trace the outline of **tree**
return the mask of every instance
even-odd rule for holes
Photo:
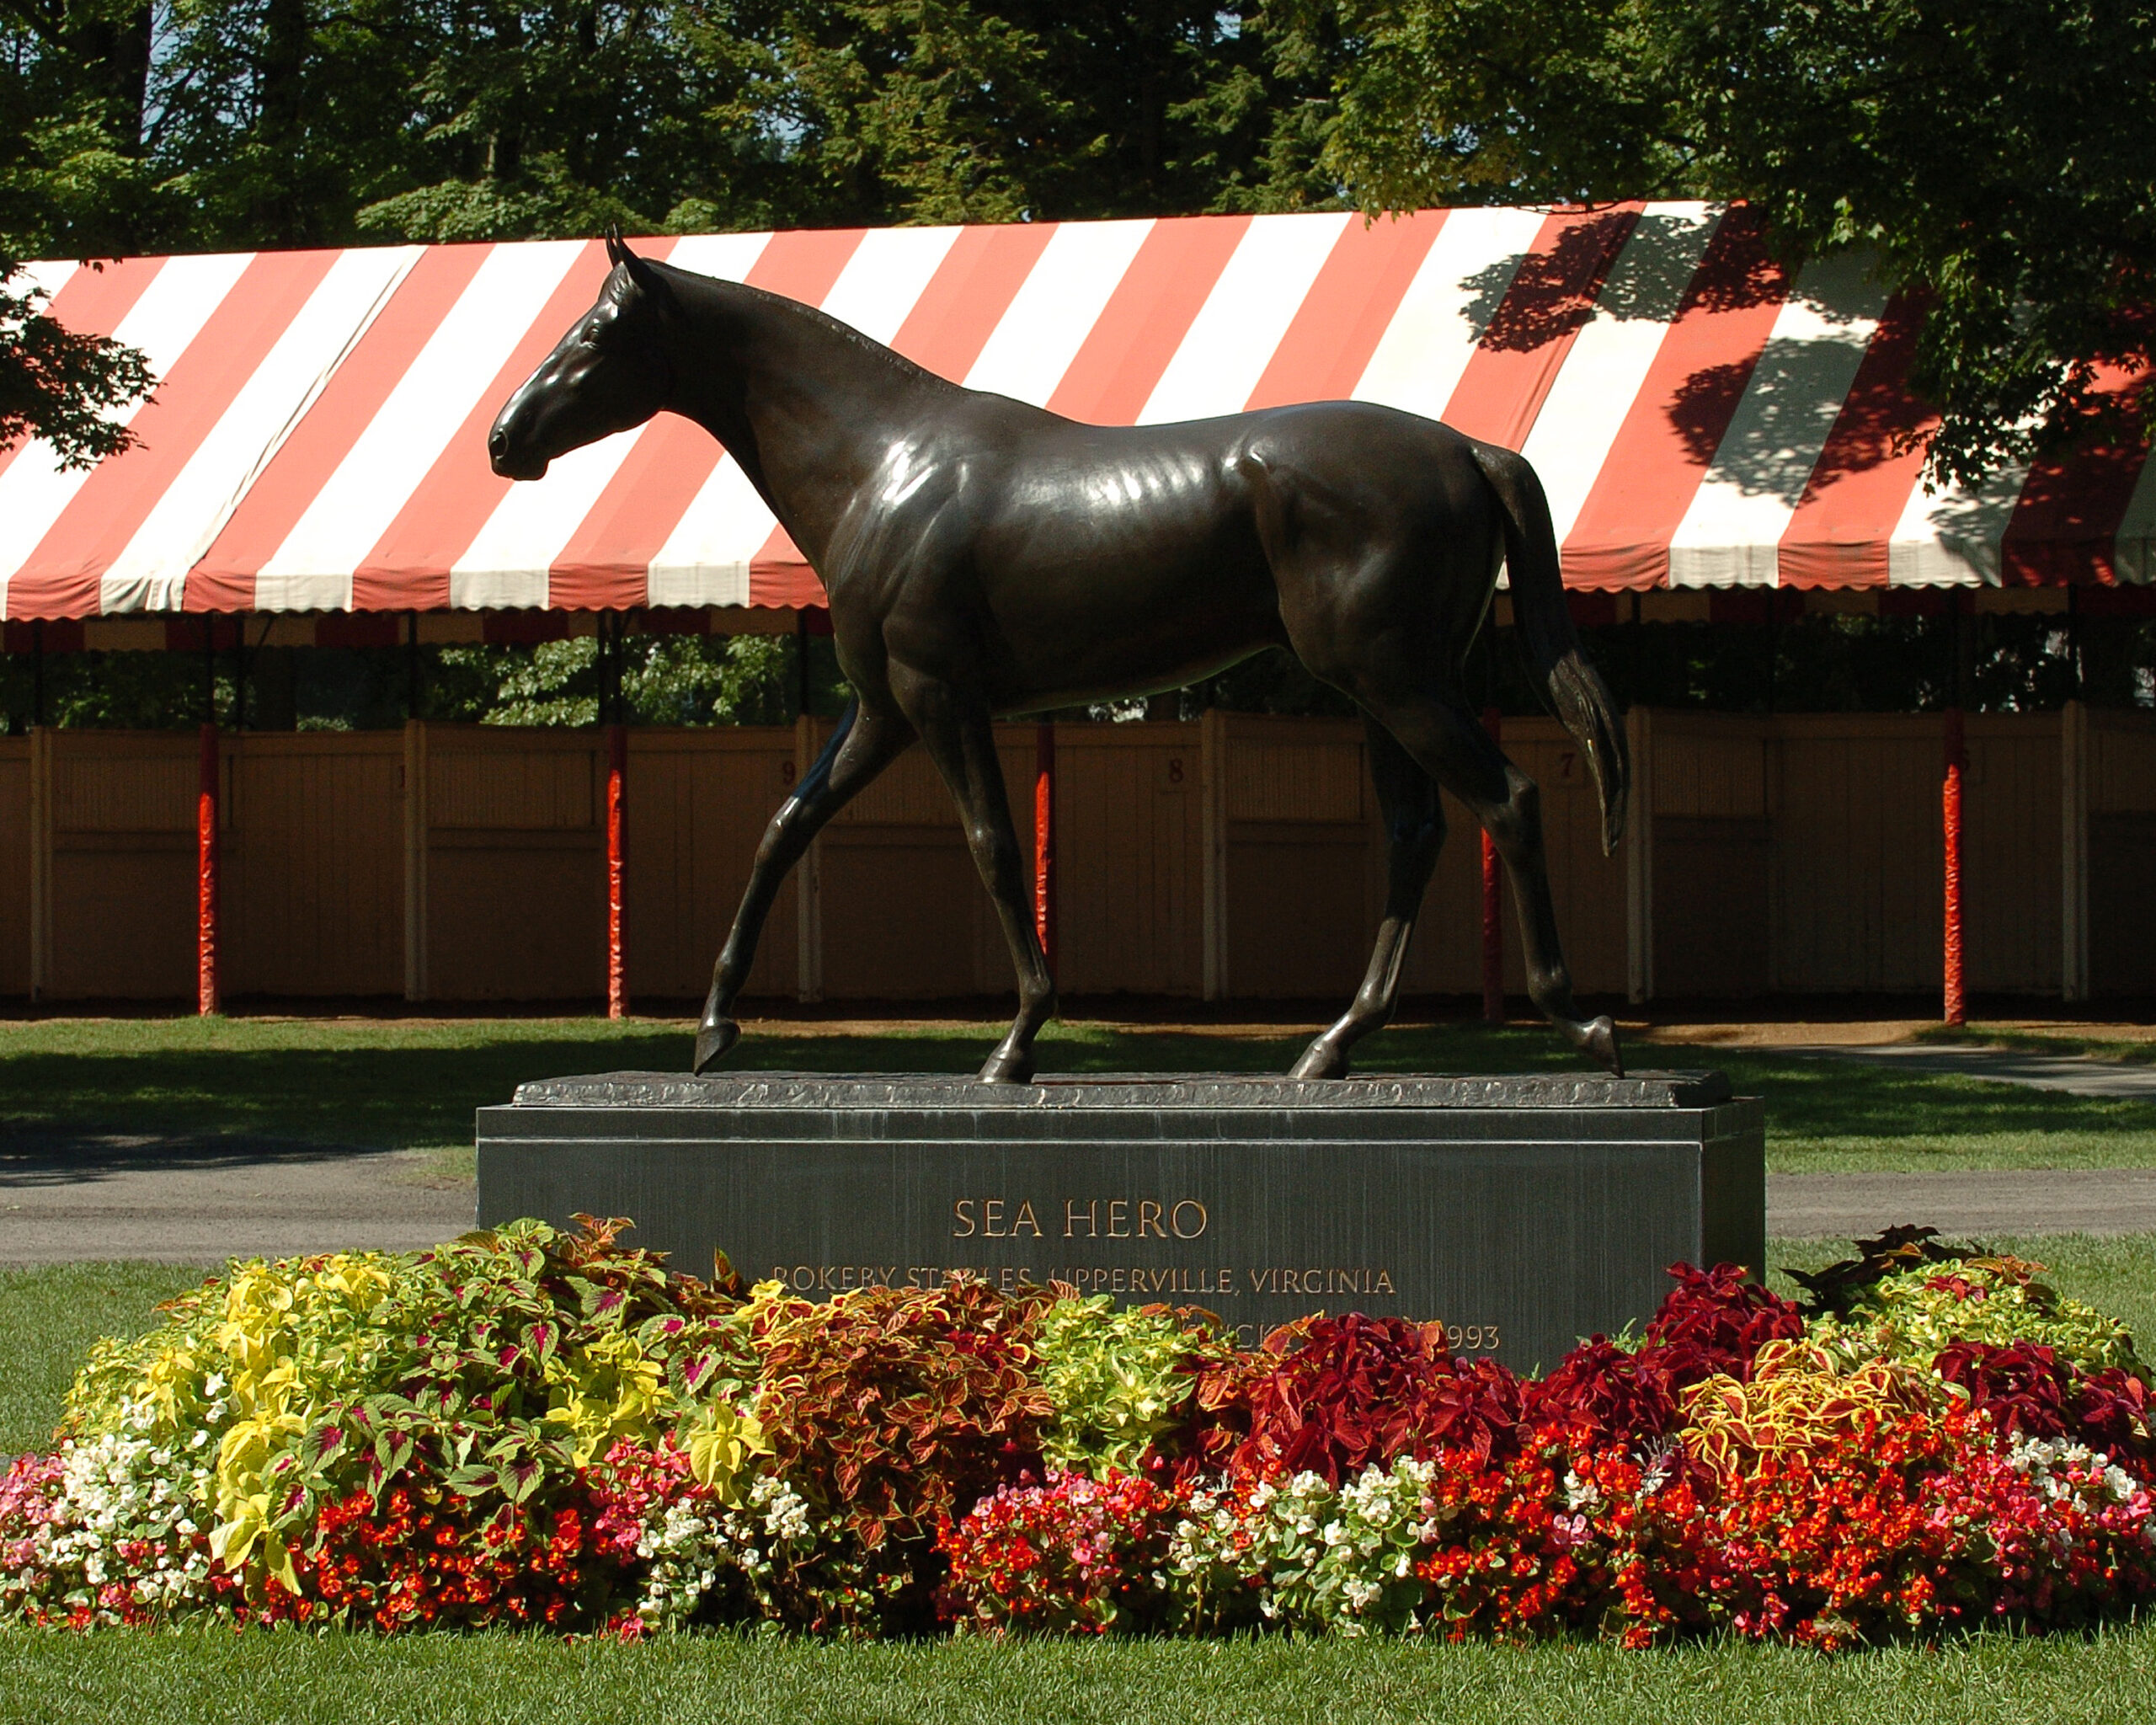
[[[1890,279],[1929,302],[1912,382],[1944,415],[1929,453],[1935,477],[1972,481],[2003,462],[2081,439],[2132,433],[2147,421],[2151,304],[2156,304],[2156,12],[2136,0],[1273,0],[1274,24],[1286,40],[1338,41],[1323,160],[1370,211],[1436,203],[1694,196],[1755,204],[1790,258],[1854,245],[1876,249]]]
[[[42,437],[51,445],[62,467],[86,467],[135,441],[126,425],[108,415],[148,396],[155,381],[141,353],[109,339],[67,330],[45,309],[43,291],[18,280],[16,265],[0,257],[0,451],[29,436]]]

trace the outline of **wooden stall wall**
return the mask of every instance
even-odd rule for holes
[[[1796,993],[1913,992],[1939,988],[1942,970],[1940,787],[1943,768],[1944,721],[1935,715],[1790,715],[1773,722],[1773,929],[1775,987]]]
[[[1665,997],[1932,990],[1939,985],[1940,719],[1925,715],[1758,717],[1638,713],[1637,838],[1614,859],[1600,855],[1596,796],[1568,738],[1550,720],[1513,720],[1505,748],[1540,784],[1553,894],[1579,990]],[[402,735],[248,734],[223,740],[224,973],[228,993],[596,1001],[604,985],[603,734],[416,725]],[[1344,1001],[1359,978],[1383,900],[1385,840],[1356,724],[1214,713],[1200,723],[1058,726],[1058,944],[1065,993]],[[1970,985],[1982,991],[2156,992],[2156,715],[2072,708],[2067,715],[1990,715],[1970,720],[1965,853]],[[0,988],[14,997],[188,999],[193,991],[195,737],[63,730],[0,740]],[[947,795],[924,754],[912,750],[831,825],[774,907],[750,985],[755,997],[866,1000],[1007,996],[1009,961]],[[701,996],[766,822],[824,739],[811,725],[787,729],[632,732],[628,783],[628,980],[632,1000],[659,1005]],[[1409,995],[1472,995],[1480,981],[1479,829],[1448,799],[1449,834],[1404,980]],[[1031,851],[1036,729],[1020,723],[997,734],[1016,827]],[[1522,992],[1516,918],[1505,911],[1508,988]],[[46,930],[41,973],[29,958],[38,927]]]
[[[32,917],[31,742],[28,737],[0,737],[0,997],[29,996],[31,985],[30,953]]]
[[[1719,715],[1656,712],[1645,728],[1652,755],[1640,774],[1641,794],[1632,818],[1648,824],[1646,852],[1652,872],[1650,928],[1652,991],[1665,995],[1733,997],[1767,992],[1774,977],[1773,829],[1769,813],[1769,742],[1767,720]]]
[[[1964,951],[1968,988],[1979,992],[2057,993],[2062,983],[2060,718],[2055,713],[1969,715],[1965,724],[1968,765],[1964,781]]]
[[[1203,748],[1197,722],[1057,726],[1056,842],[1059,985],[1067,994],[1199,996],[1203,987]],[[1030,774],[1012,792],[1030,809]]]
[[[1571,737],[1551,718],[1510,718],[1503,723],[1502,745],[1508,756],[1538,782],[1552,895],[1576,991],[1597,994],[1624,991],[1626,969],[1624,852],[1606,858],[1600,851],[1599,799]],[[1473,814],[1449,794],[1442,801],[1448,831],[1410,953],[1402,989],[1406,995],[1472,996],[1480,992],[1482,918],[1481,828]],[[1358,983],[1383,905],[1385,837],[1382,818],[1371,795],[1369,900],[1355,961]],[[1526,987],[1516,904],[1507,880],[1502,910],[1505,987],[1509,996],[1524,996]]]
[[[226,993],[381,997],[400,992],[403,976],[403,741],[396,732],[348,734],[245,734],[221,738],[225,793],[221,813],[221,979]]]
[[[818,951],[821,979],[809,991],[819,997],[870,1000],[931,999],[1007,993],[1014,985],[1006,944],[965,841],[953,801],[924,750],[910,749],[826,825],[812,858],[818,937],[804,943]],[[1020,846],[1029,858],[1033,842],[1033,728],[1028,724],[997,727],[997,745]]]
[[[51,796],[47,994],[51,998],[169,999],[191,997],[195,985],[196,812],[200,781],[200,745],[195,734],[61,730],[51,733]]]
[[[1214,997],[1251,999],[1339,996],[1344,1002],[1361,980],[1383,886],[1372,878],[1375,798],[1369,785],[1362,726],[1353,722],[1285,718],[1217,713],[1207,716],[1208,773],[1214,787],[1213,866],[1219,870]]]
[[[2086,841],[2089,987],[2095,996],[2156,996],[2156,713],[2088,708],[2085,719]]]
[[[595,732],[430,724],[426,729],[425,995],[446,1001],[590,999],[603,995],[605,985],[604,738]]]
[[[699,1000],[709,985],[711,969],[736,911],[764,828],[798,777],[794,730],[775,728],[637,729],[630,732],[627,792],[626,958],[632,1000]],[[798,988],[798,870],[775,903],[749,980],[751,996],[793,998]]]

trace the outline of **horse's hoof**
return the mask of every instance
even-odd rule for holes
[[[1625,1076],[1614,1022],[1609,1016],[1604,1014],[1582,1026],[1578,1043],[1579,1049],[1599,1065],[1612,1076],[1621,1078]]]
[[[692,1075],[701,1075],[726,1055],[739,1039],[739,1026],[731,1019],[720,1019],[700,1024],[696,1039],[691,1068]]]
[[[979,1082],[995,1084],[1030,1084],[1034,1073],[1034,1063],[1030,1054],[1013,1051],[1006,1048],[1000,1048],[989,1057],[977,1076]]]
[[[1289,1076],[1292,1079],[1340,1079],[1348,1076],[1350,1062],[1347,1053],[1332,1046],[1324,1036],[1315,1039],[1291,1069]]]

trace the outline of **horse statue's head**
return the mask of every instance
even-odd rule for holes
[[[502,409],[488,434],[488,451],[494,472],[508,478],[528,480],[542,478],[552,459],[602,437],[643,424],[664,406],[672,382],[672,367],[662,325],[675,310],[671,290],[649,263],[632,254],[615,228],[606,238],[611,268],[598,300],[573,326]]]

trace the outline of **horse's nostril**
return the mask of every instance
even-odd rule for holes
[[[508,441],[505,431],[499,425],[491,430],[488,441],[489,453],[498,457],[506,451]]]

